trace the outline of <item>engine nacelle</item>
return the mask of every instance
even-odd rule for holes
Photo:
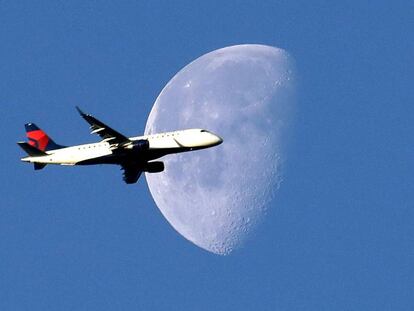
[[[148,162],[144,168],[144,171],[150,173],[158,173],[163,171],[164,169],[164,163],[160,161],[156,161],[152,162]]]
[[[149,149],[149,141],[147,140],[137,140],[132,143],[132,149],[135,151],[144,151]]]

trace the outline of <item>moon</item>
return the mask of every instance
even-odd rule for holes
[[[203,55],[185,67],[174,76],[160,93],[153,106],[147,121],[145,134],[192,128],[204,128],[222,137],[224,141],[221,145],[208,149],[172,155],[164,157],[165,171],[157,174],[145,174],[149,189],[158,208],[173,228],[185,238],[200,247],[213,253],[225,255],[242,246],[253,230],[263,219],[279,188],[283,178],[282,170],[286,155],[286,148],[291,131],[295,104],[295,76],[293,59],[285,50],[269,46],[248,44],[226,47]]]

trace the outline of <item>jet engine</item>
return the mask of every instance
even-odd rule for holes
[[[132,142],[132,149],[135,151],[144,151],[149,149],[149,141],[147,140],[137,140]]]
[[[145,165],[144,170],[145,172],[152,173],[158,173],[163,171],[164,169],[164,163],[160,161],[155,161],[153,162],[149,162]]]

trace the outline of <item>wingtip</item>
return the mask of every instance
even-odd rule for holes
[[[79,114],[83,116],[84,115],[86,114],[78,107],[80,106],[75,106],[76,110],[80,113]]]

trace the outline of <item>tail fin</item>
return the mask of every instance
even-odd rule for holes
[[[41,151],[47,151],[51,150],[64,148],[64,146],[59,145],[54,142],[44,131],[39,128],[33,123],[27,123],[26,125],[25,123],[26,134],[28,138],[29,142],[28,143],[29,145],[36,148]]]

